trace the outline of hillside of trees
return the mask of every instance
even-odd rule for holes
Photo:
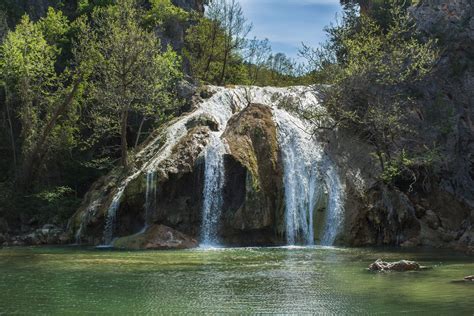
[[[178,92],[183,79],[192,77],[193,84],[216,84],[289,85],[301,82],[301,70],[295,61],[280,53],[273,53],[268,40],[246,39],[252,26],[245,18],[238,1],[212,1],[204,13],[176,7],[170,0],[150,0],[93,1],[63,2],[47,9],[45,15],[40,14],[42,8],[28,7],[25,2],[7,1],[0,4],[0,98],[1,102],[0,161],[0,215],[16,227],[25,222],[30,224],[52,222],[63,225],[77,207],[91,183],[117,165],[127,169],[129,158],[152,131],[187,108],[186,102]],[[180,42],[176,27],[185,29],[184,42]],[[169,42],[170,38],[179,44],[175,49]]]

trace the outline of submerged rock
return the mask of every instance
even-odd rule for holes
[[[427,269],[427,267],[422,266],[418,263],[414,261],[402,260],[395,262],[384,262],[383,260],[379,259],[370,265],[368,269],[371,271],[396,271],[400,272],[409,271],[414,271]]]
[[[157,250],[180,249],[194,248],[198,246],[198,242],[190,237],[169,227],[162,225],[153,225],[138,234],[120,238],[114,241],[113,247],[122,249],[143,250]]]

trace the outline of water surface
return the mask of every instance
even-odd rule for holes
[[[327,248],[275,248],[201,249],[184,251],[144,252],[125,252],[78,248],[0,248],[0,314],[64,314],[105,313],[110,314],[245,313],[340,314],[419,314],[474,315],[474,284],[456,283],[452,281],[474,273],[474,257],[437,251],[425,251],[407,252],[363,249]],[[429,271],[400,273],[371,273],[364,269],[378,257],[388,260],[411,259],[435,267]]]

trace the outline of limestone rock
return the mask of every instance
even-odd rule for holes
[[[403,260],[395,262],[385,262],[380,259],[379,259],[370,265],[368,269],[371,271],[399,271],[397,272],[412,271],[421,270],[427,268],[420,265],[416,262],[412,261]]]
[[[278,227],[278,219],[282,219],[283,205],[283,190],[282,169],[276,128],[270,107],[260,104],[250,104],[243,110],[230,119],[223,137],[229,146],[229,154],[226,158],[226,170],[233,182],[228,183],[224,199],[225,209],[228,209],[227,220],[229,226],[236,230],[245,231],[259,230]]]
[[[169,227],[162,225],[152,225],[143,232],[130,236],[119,238],[113,242],[114,248],[137,250],[161,250],[194,248],[198,246],[198,242],[190,237]]]

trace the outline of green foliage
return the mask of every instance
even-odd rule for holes
[[[65,72],[58,74],[55,69],[55,63],[60,53],[59,42],[68,28],[67,20],[60,14],[50,9],[48,16],[36,23],[31,22],[28,17],[24,16],[13,32],[8,33],[3,44],[0,49],[0,77],[3,82],[7,97],[6,101],[15,113],[19,116],[21,125],[21,151],[25,157],[33,149],[56,105],[63,98],[69,73]],[[62,124],[57,125],[49,143],[51,149],[67,148],[74,143],[74,129],[66,118]],[[71,119],[75,115],[71,113]]]
[[[114,4],[114,0],[78,0],[77,5],[77,10],[79,15],[90,14],[97,7],[105,7]]]
[[[147,31],[148,26],[164,28],[187,20],[187,13],[172,5],[170,1],[154,1],[148,6],[139,7],[135,1],[123,0],[117,6],[113,0],[78,0],[78,15],[72,23],[60,10],[49,8],[45,17],[35,16],[35,23],[26,14],[20,19],[9,13],[24,14],[23,2],[14,3],[8,0],[0,4],[0,10],[6,8],[9,15],[0,14],[0,119],[0,154],[1,185],[8,188],[1,197],[0,203],[13,216],[23,215],[50,218],[57,214],[65,220],[69,217],[92,182],[116,165],[117,147],[120,143],[122,114],[124,108],[128,108],[127,130],[129,138],[137,136],[137,145],[153,129],[171,117],[180,103],[176,100],[174,88],[182,76],[180,58],[171,48],[163,50],[152,29]],[[9,32],[5,21],[8,16],[9,25],[16,26]],[[55,8],[61,7],[61,1],[53,3]],[[120,89],[123,82],[127,83],[125,90]],[[156,24],[150,25],[150,18]],[[23,181],[28,188],[23,189]]]
[[[145,18],[145,22],[153,26],[159,26],[163,28],[166,34],[170,35],[172,29],[174,25],[185,22],[189,18],[189,14],[184,10],[172,4],[171,0],[150,0],[151,8],[146,14]]]
[[[68,194],[70,194],[74,192],[71,188],[63,186],[59,186],[51,190],[46,190],[36,194],[34,196],[48,203],[59,203],[57,202],[61,200],[61,198]]]
[[[245,42],[241,39],[233,40],[228,38],[236,35],[224,27],[226,23],[220,15],[221,10],[214,10],[218,12],[207,17],[199,17],[187,31],[186,38],[185,54],[191,65],[193,76],[204,82],[215,84],[224,84],[265,85],[282,86],[302,83],[301,71],[293,60],[281,53],[272,54],[268,40],[259,40],[255,39]]]
[[[143,19],[144,13],[133,0],[124,0],[118,5],[95,9],[92,15],[92,21],[93,29],[89,28],[81,46],[88,50],[89,58],[85,60],[92,65],[94,74],[90,81],[91,111],[95,139],[101,139],[105,136],[109,137],[120,136],[122,163],[126,165],[128,148],[127,139],[127,130],[129,123],[129,114],[139,113],[144,117],[157,121],[173,104],[173,87],[182,75],[180,71],[180,60],[176,53],[169,48],[163,53],[159,41],[152,32],[147,30],[139,24]],[[78,56],[78,59],[84,62],[84,56]]]
[[[436,43],[431,40],[421,42],[405,10],[405,4],[396,0],[373,2],[370,15],[364,14],[358,16],[352,6],[346,9],[342,24],[329,28],[330,39],[323,50],[313,50],[306,48],[303,53],[313,65],[312,76],[314,80],[323,79],[332,85],[323,88],[325,97],[324,102],[336,123],[356,131],[360,137],[373,145],[382,171],[381,178],[387,182],[393,181],[402,175],[411,174],[408,170],[428,161],[422,158],[427,152],[426,148],[418,146],[403,146],[403,140],[411,138],[417,132],[417,127],[412,125],[411,117],[418,101],[413,92],[417,84],[423,81],[430,72],[438,57]],[[374,13],[384,11],[384,19]],[[407,157],[417,157],[415,160]]]

